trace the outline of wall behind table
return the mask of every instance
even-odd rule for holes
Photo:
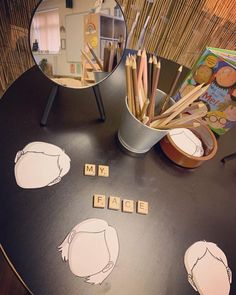
[[[141,12],[140,20],[134,34],[130,48],[134,48],[138,39],[143,22],[149,13],[153,16],[147,28],[145,36],[147,43],[147,49],[150,51],[158,50],[158,54],[164,57],[183,64],[188,67],[192,67],[195,62],[207,45],[224,48],[232,49],[236,49],[236,8],[234,1],[226,0],[218,0],[214,1],[208,0],[186,0],[180,1],[168,0],[166,1],[162,0],[154,1],[153,8],[149,11],[147,5],[148,1],[142,0],[117,0],[123,8],[129,31],[136,16],[137,11]],[[16,50],[16,44],[21,35],[27,36],[27,31],[32,10],[38,2],[38,0],[9,0],[0,2],[0,89],[4,90],[22,73],[34,64],[27,44],[25,44]],[[148,38],[153,29],[155,38]],[[10,33],[14,31],[14,38]],[[8,13],[11,18],[6,18]]]
[[[0,1],[0,70],[0,92],[5,91],[10,84],[16,79],[25,71],[34,65],[34,63],[30,53],[30,49],[28,43],[28,29],[31,16],[32,12],[36,6],[39,0],[23,0],[21,1],[10,0],[6,1]]]
[[[172,60],[191,68],[207,46],[223,48],[232,50],[236,50],[236,8],[235,1],[227,0],[183,0],[179,1],[173,0],[159,0],[153,1],[139,0],[135,1],[131,0],[118,0],[124,12],[128,27],[129,33],[138,11],[140,14],[139,20],[128,48],[136,50],[142,29],[148,16],[151,16],[150,20],[145,31],[144,40],[145,48],[150,52],[156,52],[161,56]]]

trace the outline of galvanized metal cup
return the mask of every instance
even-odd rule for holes
[[[147,152],[158,142],[166,135],[168,134],[168,130],[155,129],[141,123],[130,111],[128,107],[127,100],[126,96],[125,103],[125,107],[122,115],[120,127],[118,133],[118,137],[119,141],[124,148],[129,151],[136,154],[143,154]],[[160,105],[161,99],[165,96],[164,92],[158,89],[156,97],[156,106],[155,111],[157,114],[160,109]],[[171,99],[170,102],[170,107],[175,102]]]

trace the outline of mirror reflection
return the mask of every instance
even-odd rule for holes
[[[111,74],[121,60],[125,46],[126,34],[126,27],[122,11],[116,1],[110,0],[42,0],[38,6],[32,19],[30,31],[30,43],[34,59],[37,64],[45,75],[55,82],[66,87],[77,88],[82,88],[92,86],[98,83]]]

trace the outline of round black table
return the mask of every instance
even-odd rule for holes
[[[188,170],[175,165],[165,157],[158,144],[145,157],[137,158],[127,155],[119,148],[116,137],[125,95],[125,81],[124,66],[120,65],[115,73],[100,85],[107,117],[105,124],[99,121],[97,108],[92,89],[72,90],[61,87],[49,118],[47,127],[40,127],[40,120],[52,83],[35,67],[26,72],[9,88],[0,102],[0,180],[1,200],[0,223],[0,242],[9,259],[31,292],[36,295],[81,295],[102,294],[117,295],[196,294],[188,282],[183,260],[186,249],[196,241],[205,240],[215,242],[226,253],[229,265],[233,273],[232,294],[236,294],[236,281],[233,277],[236,272],[236,238],[235,234],[236,190],[236,161],[228,161],[225,165],[220,162],[221,158],[236,151],[235,128],[219,139],[219,149],[215,158],[194,170]],[[72,274],[67,263],[63,263],[57,248],[72,228],[86,218],[101,218],[117,229],[120,245],[120,251],[116,267],[102,285],[91,286]],[[53,186],[34,190],[24,190],[16,185],[14,174],[14,160],[16,152],[32,141],[42,141],[54,144],[64,149],[71,159],[71,170],[59,183]],[[142,200],[149,202],[149,214],[145,216],[134,213],[130,214],[106,209],[95,209],[92,205],[93,200],[92,195],[99,194],[119,196],[123,199]],[[84,163],[104,164],[110,166],[110,178],[83,176]],[[164,92],[168,90],[178,65],[163,59],[160,87]]]

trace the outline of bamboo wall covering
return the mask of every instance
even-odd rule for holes
[[[136,49],[139,47],[144,47],[150,52],[154,52],[163,57],[170,59],[186,66],[191,67],[207,46],[236,50],[236,0],[118,0],[124,12],[129,32],[134,32],[130,34],[128,48]],[[35,63],[32,60],[28,43],[28,30],[30,18],[33,10],[39,0],[0,0],[0,89],[5,90],[12,81]],[[138,22],[134,27],[135,18]]]
[[[150,52],[155,52],[161,56],[175,61],[188,67],[191,67],[207,46],[229,49],[234,50],[236,47],[236,0],[226,0],[135,0],[118,0],[124,11],[128,27],[128,32],[132,31],[132,26],[138,16],[137,24],[133,31],[132,38],[130,35],[128,47],[136,49],[142,44]],[[145,25],[147,26],[143,36],[142,35],[142,30]]]
[[[28,28],[32,12],[38,0],[1,0],[0,3],[0,90],[4,90],[20,75],[34,64],[34,63],[31,57],[30,50],[28,43]]]

